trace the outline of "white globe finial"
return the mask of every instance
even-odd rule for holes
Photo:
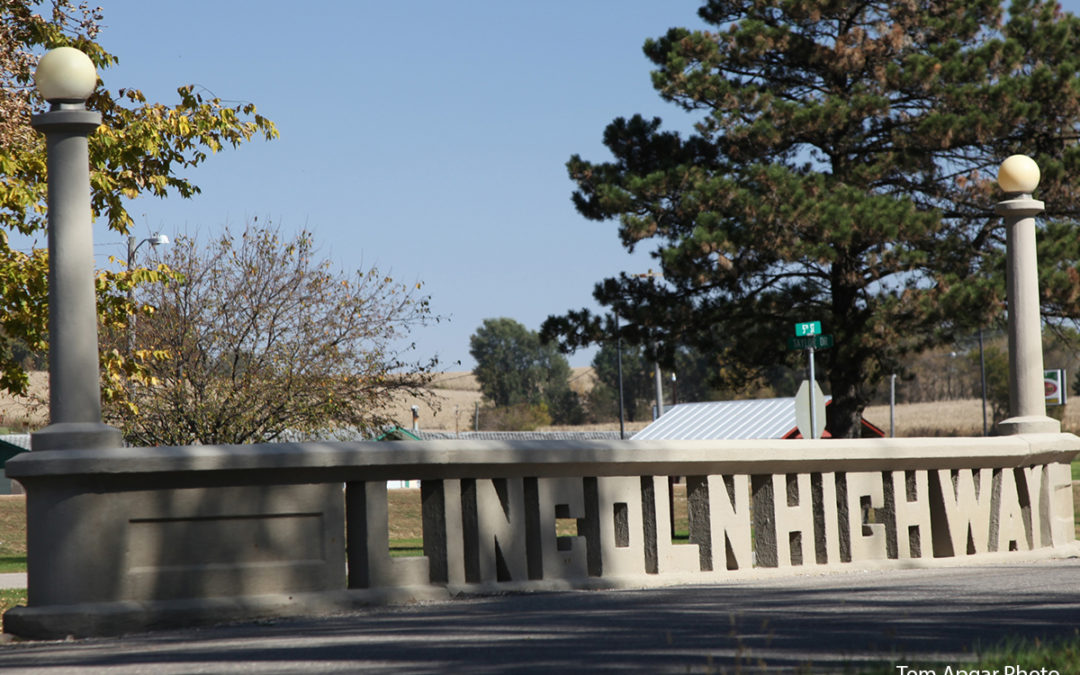
[[[86,54],[72,47],[61,47],[50,51],[41,57],[34,75],[35,84],[38,90],[47,101],[84,101],[90,96],[97,84],[97,74],[94,64]]]
[[[1011,193],[1032,194],[1038,185],[1041,175],[1039,168],[1035,161],[1027,156],[1018,154],[1011,156],[1004,160],[1000,166],[997,177],[998,183],[1004,192]]]

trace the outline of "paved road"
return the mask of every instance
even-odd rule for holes
[[[2,573],[0,576],[0,589],[25,588],[27,587],[27,575],[24,573]]]
[[[992,644],[1009,635],[1037,636],[1072,635],[1080,623],[1080,560],[1070,560],[972,568],[867,572],[748,581],[722,585],[605,592],[575,592],[488,597],[401,608],[381,608],[330,618],[281,621],[68,642],[13,642],[0,645],[0,670],[4,673],[106,673],[110,674],[360,672],[383,673],[624,672],[790,672],[809,662],[819,672],[842,672],[866,659],[892,655],[899,663],[934,656],[959,665],[976,644]]]

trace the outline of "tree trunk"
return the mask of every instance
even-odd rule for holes
[[[857,394],[857,387],[849,383],[838,382],[836,378],[831,378],[832,401],[827,408],[827,429],[833,438],[859,438],[861,434],[862,405]]]

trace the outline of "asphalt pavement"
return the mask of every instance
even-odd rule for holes
[[[868,661],[890,659],[901,665],[932,659],[960,668],[978,646],[993,645],[1011,636],[1048,638],[1074,635],[1080,624],[1080,560],[1075,559],[963,568],[861,572],[748,580],[728,584],[621,591],[579,591],[472,598],[427,605],[375,608],[353,614],[313,619],[294,619],[64,642],[8,642],[0,645],[0,673],[87,673],[167,675],[177,673],[466,673],[659,672],[697,673],[856,672]]]

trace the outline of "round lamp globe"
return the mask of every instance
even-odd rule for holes
[[[1035,161],[1026,155],[1012,155],[1003,161],[999,169],[997,179],[1000,186],[1005,193],[1031,194],[1038,186],[1041,175],[1039,168]]]
[[[72,47],[61,47],[50,51],[41,57],[34,75],[35,86],[46,101],[85,101],[97,86],[97,74],[94,64],[86,54]]]

